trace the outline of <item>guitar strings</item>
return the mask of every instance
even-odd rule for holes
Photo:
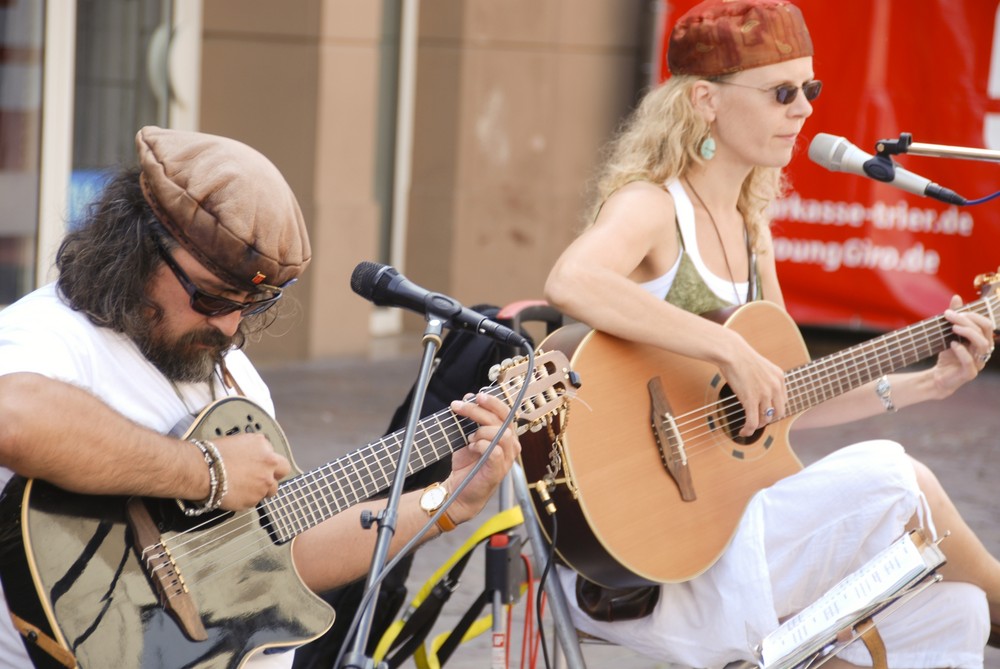
[[[447,408],[417,423],[422,432],[416,435],[418,448],[413,453],[407,465],[407,472],[411,473],[428,465],[425,455],[431,452],[420,445],[443,443],[443,448],[433,450],[432,463],[466,443],[470,434],[479,427],[472,419],[458,417]],[[562,402],[563,395],[554,389],[560,383],[552,383],[563,377],[550,373],[543,376],[538,366],[530,372],[533,383],[529,388],[535,394],[521,398],[521,403],[514,411],[522,417],[539,413],[547,413]],[[389,447],[379,450],[376,462],[382,481],[366,490],[366,498],[379,491],[389,487],[389,475],[393,474],[401,445],[399,436],[403,431],[398,431],[382,439],[380,443],[393,442]],[[316,473],[332,471],[342,480],[348,472],[338,461],[288,482],[283,486],[286,490],[311,477],[322,481],[325,477]],[[527,375],[518,375],[511,380],[483,390],[487,393],[498,397],[506,392],[510,395],[517,395],[527,379]],[[269,516],[273,521],[277,515],[274,511],[281,510],[280,501],[273,497],[266,500],[271,511]],[[369,483],[375,478],[366,455],[361,458],[368,474]],[[433,426],[445,437],[443,441],[430,431]],[[357,460],[364,451],[359,451],[346,457]],[[337,508],[338,513],[354,503],[350,502]],[[324,492],[315,486],[314,480],[312,495]],[[293,534],[299,533],[303,529],[295,526]],[[320,501],[326,501],[329,507],[328,495]],[[389,468],[384,466],[385,461],[389,463]]]
[[[718,413],[718,407],[722,407],[725,411],[722,415],[727,418],[734,419],[743,419],[743,413],[742,406],[736,406],[737,411],[728,411],[738,404],[733,398],[716,403],[716,411],[711,411],[712,407],[706,407],[711,410],[700,415],[696,412],[690,412],[684,416],[693,416],[693,419],[678,424],[687,426],[693,422],[705,426],[704,418],[710,414]],[[812,363],[808,363],[802,368],[793,370],[787,375],[789,386],[792,390],[804,381],[821,376],[820,372],[810,372],[809,368],[816,366]],[[852,348],[816,362],[827,361],[827,367],[831,367],[829,360],[843,360],[853,351],[859,348],[868,348],[872,349],[871,353],[879,354],[876,348],[880,340],[893,337],[888,335],[882,338]],[[924,322],[908,330],[913,331],[919,331],[923,325],[925,331],[931,323],[950,325],[941,316]],[[695,445],[699,443],[698,437],[705,436],[712,437],[712,435],[704,433],[700,435],[696,434],[692,439],[688,440],[688,445]],[[914,341],[921,340],[920,336],[910,335],[909,340]],[[689,449],[688,455],[697,454],[699,449]],[[943,335],[939,335],[936,340],[943,341]],[[926,335],[921,341],[929,341]],[[940,331],[940,326],[935,329]],[[793,391],[792,396],[796,397]],[[838,363],[843,368],[843,364]]]
[[[720,425],[737,423],[745,418],[743,408],[735,398],[727,398],[707,407],[681,415],[689,420],[678,420],[678,432],[684,432],[686,428],[692,424],[706,428],[708,418],[714,415],[723,417]],[[802,367],[790,371],[786,376],[786,381],[790,391],[791,402],[794,406],[798,400],[797,387],[806,385],[809,380],[828,376],[830,367],[846,367],[840,361],[847,357],[846,351],[815,362],[822,362],[826,364],[818,366],[814,363],[808,363]],[[690,446],[700,444],[699,437],[715,437],[712,433],[719,430],[708,427],[699,434],[695,434],[691,437],[684,442]],[[927,337],[911,336],[910,341],[927,341]],[[693,455],[703,451],[689,448],[688,455]],[[825,366],[826,372],[814,371],[812,368],[821,368]],[[868,343],[860,347],[874,348],[874,344]],[[830,388],[835,384],[827,382],[825,387]],[[870,380],[876,376],[873,374],[863,381]],[[788,415],[799,412],[794,409]],[[811,394],[816,395],[815,391]]]
[[[302,511],[303,507],[310,512],[305,527],[295,525],[286,540],[388,487],[387,477],[395,472],[401,445],[398,431],[358,451],[280,484],[278,493],[262,501],[255,509],[238,512],[212,529],[207,540],[204,533],[216,519],[210,519],[159,543],[160,552],[152,554],[158,558],[168,553],[176,560],[188,560],[184,571],[202,578],[219,574],[274,544],[270,539],[272,530],[281,536],[280,528],[276,527],[278,512]],[[417,426],[421,432],[414,435],[415,448],[406,466],[409,473],[427,465],[428,445],[434,446],[432,463],[456,449],[459,441],[464,445],[478,426],[473,420],[458,416],[447,408],[419,421]],[[559,399],[560,395],[549,387],[534,397],[526,397],[518,409],[543,407]],[[350,484],[352,477],[345,462],[353,468],[354,480],[361,484],[367,494],[363,497],[357,494],[354,486],[346,485],[355,500],[346,499],[342,504],[330,498],[338,493],[344,498],[345,483]],[[482,391],[502,398],[506,385],[516,386],[525,380],[519,375],[509,382],[482,389]],[[440,442],[427,429],[432,422],[445,438],[445,447],[440,451],[435,445]],[[264,526],[263,536],[245,530],[258,525]],[[210,551],[211,563],[199,563],[199,558]],[[529,372],[536,381],[542,378],[537,368]],[[378,484],[373,467],[377,467],[384,483]],[[144,549],[144,558],[149,559],[154,546]],[[264,514],[255,513],[261,505],[265,507]],[[323,502],[326,509],[319,509],[315,502]],[[154,570],[166,569],[169,565],[163,564]],[[331,506],[330,501],[336,502],[336,511]],[[218,548],[221,542],[226,554]]]
[[[939,344],[939,350],[943,350],[951,325],[942,315],[922,321],[900,332],[890,333],[791,370],[785,376],[793,410],[787,413],[788,417],[811,406],[807,401],[800,405],[800,389],[809,391],[809,382],[827,377],[827,382],[819,387],[828,389],[824,395],[815,391],[801,393],[805,398],[820,397],[814,404],[837,395],[828,390],[842,390],[843,383],[833,384],[831,368],[847,369],[844,361],[858,351],[871,350],[866,354],[870,360],[874,353],[876,361],[889,348],[888,341],[898,340],[895,346],[900,349],[908,342],[913,349],[915,343],[923,343],[926,350],[932,344]],[[675,417],[677,434],[684,435],[681,441],[688,457],[711,450],[717,446],[716,432],[725,427],[740,424],[746,418],[742,406],[735,396],[731,396]],[[996,298],[992,295],[960,308],[956,311],[973,311],[992,319],[992,301]],[[882,360],[897,368],[904,364],[910,364],[928,356],[922,354],[910,360],[901,350],[895,350]],[[875,372],[866,378],[860,374],[854,374],[859,381],[868,382],[882,372]],[[673,456],[679,455],[680,446],[671,446]],[[714,416],[722,419],[714,422],[716,427],[712,426]],[[707,448],[698,448],[708,440]],[[688,431],[694,433],[689,437],[685,435]]]
[[[194,571],[199,569],[195,561],[203,554],[211,552],[211,558],[217,565],[209,565],[212,574],[219,573],[272,544],[270,533],[276,526],[275,513],[309,506],[310,502],[324,501],[328,513],[321,519],[322,513],[314,510],[309,527],[379,492],[370,465],[374,465],[384,474],[391,469],[394,473],[398,452],[391,446],[378,449],[373,447],[388,440],[393,434],[370,446],[364,456],[365,472],[358,468],[357,462],[351,462],[357,480],[369,494],[364,497],[354,494],[354,499],[341,504],[332,499],[337,509],[331,513],[330,494],[348,497],[343,490],[352,478],[346,466],[339,469],[331,466],[351,459],[351,454],[308,473],[284,482],[279,486],[279,492],[261,502],[270,512],[262,514],[257,513],[257,508],[239,512],[209,530],[213,520],[205,520],[194,527],[178,533],[171,538],[164,538],[160,543],[176,561],[190,560]],[[449,413],[460,434],[466,436],[475,431],[477,424],[469,419],[455,415],[446,409],[430,417],[437,419]],[[422,460],[427,447],[438,442],[425,431],[422,435],[415,435],[414,444]],[[301,478],[310,474],[314,475],[304,495],[293,489]],[[224,544],[230,554],[237,553],[228,564],[219,564],[225,556],[218,551],[219,544]],[[265,530],[262,537],[245,531],[258,525]],[[408,469],[412,470],[417,455],[416,451],[408,464]],[[356,493],[355,487],[347,485],[348,489]],[[235,534],[243,534],[234,540]]]

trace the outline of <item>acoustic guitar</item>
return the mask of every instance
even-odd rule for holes
[[[632,343],[577,323],[558,329],[541,342],[540,349],[564,351],[575,373],[586,381],[554,430],[524,435],[521,459],[527,479],[551,497],[556,509],[555,549],[560,560],[599,586],[623,588],[690,580],[710,567],[726,549],[752,495],[803,468],[789,445],[790,418],[822,402],[943,351],[955,337],[949,322],[939,315],[811,362],[800,332],[787,313],[771,302],[752,302],[735,310],[722,325],[742,335],[759,353],[784,369],[788,401],[786,419],[772,422],[745,439],[738,434],[744,423],[744,412],[717,367],[651,346]],[[959,309],[982,314],[997,323],[1000,303],[992,288],[997,276],[977,278],[977,287],[984,286],[984,297]],[[542,499],[535,499],[535,511],[550,541],[555,529]]]
[[[253,651],[278,652],[317,638],[332,625],[335,612],[300,581],[291,560],[291,543],[295,536],[391,486],[404,434],[401,430],[305,474],[296,469],[280,483],[279,491],[245,512],[219,512],[195,518],[185,517],[177,500],[73,494],[40,480],[13,477],[0,498],[0,575],[11,612],[17,617],[35,667],[229,669],[241,666]],[[487,392],[513,405],[521,388],[527,383],[525,401],[515,409],[518,433],[545,422],[563,405],[569,371],[565,356],[555,351],[536,357],[533,370],[523,361],[506,365]],[[208,406],[187,432],[186,438],[212,439],[238,432],[263,432],[277,452],[292,460],[287,441],[279,425],[259,406],[241,397],[227,397]],[[479,425],[446,409],[419,422],[407,472],[416,472],[464,446]]]

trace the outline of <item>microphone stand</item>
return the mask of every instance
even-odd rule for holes
[[[343,667],[347,669],[373,669],[374,659],[366,656],[365,651],[371,629],[381,583],[379,577],[386,564],[390,543],[396,529],[403,485],[416,430],[430,377],[434,358],[441,345],[444,321],[427,311],[427,325],[423,338],[424,350],[400,449],[396,470],[389,490],[386,508],[373,517],[371,512],[363,512],[361,521],[365,529],[369,529],[373,522],[378,524],[378,535],[366,584],[366,591],[372,590],[367,603],[358,613],[360,617],[351,650],[345,657]],[[386,669],[389,665],[383,661],[378,664],[379,669]]]

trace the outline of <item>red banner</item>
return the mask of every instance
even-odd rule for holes
[[[1000,150],[1000,10],[995,0],[796,0],[807,22],[815,47],[814,72],[825,85],[799,140],[798,150],[788,169],[792,190],[776,207],[773,228],[776,258],[788,309],[798,323],[871,329],[895,329],[943,311],[952,293],[968,301],[977,297],[971,283],[977,274],[996,271],[1000,262],[1000,199],[959,208],[862,177],[827,170],[809,160],[807,150],[815,134],[825,133],[845,138],[866,153],[874,154],[877,141],[910,133],[914,143]],[[901,166],[973,201],[1000,190],[1000,165],[989,161],[904,155],[893,158]],[[678,16],[695,4],[696,0],[667,0],[665,36]],[[664,51],[660,58],[661,79],[666,77]]]

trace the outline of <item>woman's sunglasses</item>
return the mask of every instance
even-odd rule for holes
[[[239,310],[244,317],[262,313],[272,306],[281,298],[282,294],[280,289],[266,297],[260,299],[243,302],[239,302],[205,292],[198,288],[166,249],[161,241],[156,240],[157,247],[162,258],[178,280],[189,296],[191,308],[200,314],[211,317],[226,315]]]
[[[729,85],[756,90],[764,92],[773,93],[777,102],[783,105],[789,105],[795,100],[800,89],[802,90],[806,100],[811,102],[818,98],[822,89],[822,81],[818,80],[812,80],[805,83],[800,87],[792,84],[783,84],[770,88],[760,88],[756,87],[723,80],[717,80],[713,83]]]

